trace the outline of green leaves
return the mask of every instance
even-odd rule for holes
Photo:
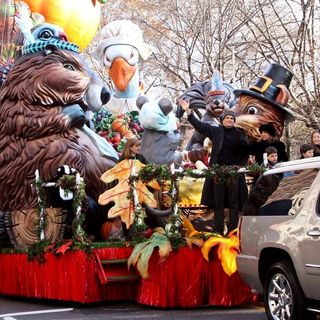
[[[143,242],[137,244],[131,254],[128,260],[128,269],[131,265],[136,267],[140,274],[143,279],[148,279],[148,266],[149,260],[155,248],[159,248],[160,263],[164,261],[168,256],[172,250],[171,244],[166,235],[156,232],[155,231],[149,239]]]
[[[138,180],[145,182],[155,180],[159,182],[171,180],[175,180],[178,178],[187,177],[196,178],[194,179],[203,178],[212,178],[218,183],[223,184],[227,184],[233,181],[236,177],[244,174],[245,173],[256,176],[263,174],[266,170],[265,168],[257,164],[249,165],[242,167],[234,165],[222,165],[214,164],[211,168],[200,170],[189,169],[189,168],[183,170],[183,171],[172,173],[168,165],[147,164],[143,169],[139,171]]]

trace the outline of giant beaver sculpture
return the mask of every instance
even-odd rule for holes
[[[35,170],[39,168],[40,176],[44,181],[48,181],[56,175],[57,169],[63,165],[68,165],[77,170],[84,179],[86,186],[86,194],[95,200],[106,188],[105,184],[99,179],[102,173],[113,167],[118,157],[111,145],[97,135],[84,125],[86,111],[96,111],[110,99],[110,93],[102,84],[101,80],[88,68],[79,54],[66,50],[59,50],[51,45],[45,50],[23,56],[10,71],[5,84],[1,91],[0,106],[0,195],[0,211],[9,211],[33,208],[37,206],[37,194],[32,185],[35,178]]]

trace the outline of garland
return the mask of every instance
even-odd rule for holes
[[[73,237],[73,247],[81,249],[88,251],[88,247],[91,246],[87,235],[83,229],[83,225],[85,218],[84,213],[82,209],[82,202],[85,196],[85,184],[83,180],[78,173],[75,175],[63,175],[58,181],[58,186],[63,189],[66,193],[71,192],[73,193],[73,200],[72,207],[74,214],[75,212],[75,217],[72,223]]]
[[[134,174],[129,177],[130,191],[128,194],[128,198],[132,201],[134,208],[134,222],[131,228],[134,236],[132,240],[139,242],[144,241],[148,236],[147,226],[145,224],[144,220],[146,217],[145,209],[139,204],[135,195],[135,180],[141,180],[144,184],[154,179],[160,184],[164,181],[170,181],[170,188],[167,195],[171,198],[171,204],[172,214],[170,217],[170,222],[167,223],[164,231],[166,236],[171,243],[173,250],[176,250],[182,246],[183,239],[181,235],[181,225],[180,214],[178,206],[178,191],[177,180],[181,172],[175,169],[174,164],[169,167],[165,165],[161,165],[149,164],[141,169],[137,175]]]
[[[243,167],[233,165],[227,166],[229,165],[213,165],[211,168],[202,170],[188,169],[176,170],[173,172],[168,165],[148,164],[140,170],[136,178],[136,179],[140,180],[145,183],[155,180],[159,183],[170,180],[170,181],[174,181],[179,178],[188,177],[199,179],[197,178],[213,178],[217,183],[224,184],[228,184],[238,176],[245,174],[252,176],[258,176],[264,173],[267,169],[264,167],[257,164],[250,165]]]
[[[47,251],[47,250],[49,243],[50,245],[49,240],[43,239],[45,240],[38,240],[40,241],[33,243],[29,248],[28,246],[27,252],[28,260],[31,261],[35,259],[40,263],[44,263],[45,261],[45,254]]]
[[[45,255],[46,249],[49,244],[49,241],[45,239],[45,210],[46,200],[45,202],[46,195],[45,191],[43,187],[43,182],[40,176],[39,170],[35,170],[35,179],[33,183],[34,188],[36,189],[38,201],[37,208],[39,216],[38,215],[37,231],[36,233],[39,240],[31,245],[28,249],[27,253],[28,255],[28,260],[37,259],[42,264],[45,260]]]
[[[127,198],[131,200],[131,203],[133,207],[134,215],[134,219],[133,224],[130,229],[131,236],[130,237],[132,241],[139,242],[145,240],[146,236],[145,234],[147,230],[147,226],[145,223],[146,214],[145,209],[140,205],[136,189],[135,169],[135,165],[133,165],[132,171],[128,179],[128,182],[130,186],[130,190],[127,196]]]
[[[45,207],[46,203],[45,199],[46,197],[46,193],[43,187],[43,182],[41,178],[40,177],[39,170],[36,170],[35,175],[35,179],[33,184],[36,190],[37,194],[38,202],[37,207],[39,215],[39,221],[37,225],[37,235],[40,241],[46,240],[45,239],[45,233],[44,235],[45,227]]]
[[[180,242],[181,238],[181,222],[179,216],[180,218],[180,210],[178,206],[179,191],[177,183],[178,176],[176,175],[181,173],[180,169],[176,171],[174,163],[170,167],[171,178],[170,181],[170,187],[169,192],[168,194],[171,199],[171,206],[172,210],[171,221],[171,225],[168,232],[169,240],[173,243]],[[173,246],[174,250],[179,248],[177,246]]]
[[[85,219],[84,213],[82,210],[82,201],[85,196],[85,185],[82,178],[81,179],[79,173],[76,175],[63,175],[57,182],[56,186],[60,187],[66,194],[70,192],[73,193],[73,200],[72,207],[75,217],[72,223],[73,235],[73,247],[85,250],[86,252],[90,251],[90,243],[86,234],[82,227]],[[37,259],[42,264],[45,260],[45,254],[48,250],[49,240],[45,238],[45,212],[46,200],[45,184],[40,178],[38,169],[36,172],[36,177],[33,184],[37,192],[38,198],[38,202],[37,207],[39,215],[39,221],[37,229],[37,233],[39,240],[30,246],[27,251],[29,260]]]

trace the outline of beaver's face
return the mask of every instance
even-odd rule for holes
[[[79,54],[68,51],[60,50],[56,50],[46,54],[42,52],[23,57],[12,70],[8,77],[7,87],[13,82],[16,82],[10,92],[7,92],[11,99],[28,100],[28,104],[45,106],[46,107],[65,106],[73,104],[78,104],[82,107],[84,111],[90,110],[94,112],[99,110],[110,98],[110,92],[103,84],[96,74],[88,67]]]
[[[279,138],[282,136],[284,125],[284,116],[280,110],[274,106],[262,100],[245,94],[241,94],[239,98],[238,104],[232,109],[235,113],[237,117],[236,126],[245,130],[247,135],[250,140],[254,141],[258,141],[262,138],[259,131],[259,127],[263,124],[269,123],[273,125],[276,131],[276,137]]]

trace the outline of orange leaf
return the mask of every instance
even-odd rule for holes
[[[73,242],[74,241],[70,240],[69,241],[62,245],[56,250],[56,254],[60,254],[64,255],[65,252],[69,249],[70,249],[71,246]]]
[[[180,217],[182,221],[183,228],[185,229],[186,235],[187,237],[191,237],[196,236],[200,234],[194,227],[188,218],[187,218],[183,215],[180,216]]]
[[[203,239],[194,237],[185,237],[186,242],[188,247],[191,249],[192,249],[193,245],[195,245],[201,248],[202,247],[204,242]]]

